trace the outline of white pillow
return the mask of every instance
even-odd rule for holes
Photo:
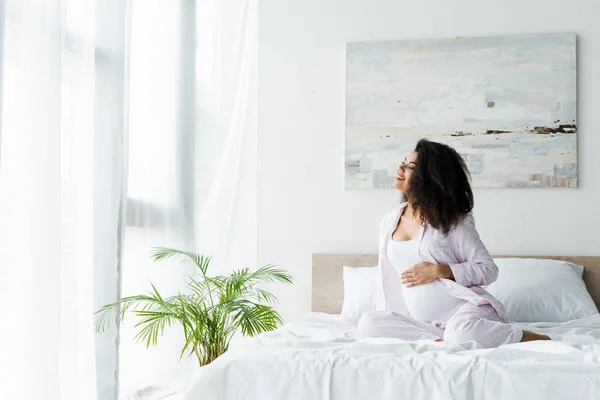
[[[362,315],[376,310],[378,280],[380,279],[379,272],[379,267],[352,267],[344,266],[343,270],[344,290],[344,296],[341,314],[346,318],[354,322],[358,321]]]
[[[506,309],[509,320],[516,322],[562,322],[582,318],[589,315],[599,313],[582,280],[583,267],[578,265],[563,261],[543,259],[498,258],[494,260],[499,269],[499,275],[497,280],[485,289],[502,303]]]

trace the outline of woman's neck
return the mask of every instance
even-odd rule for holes
[[[420,218],[420,214],[418,210],[414,208],[410,201],[409,201],[405,209],[403,214],[408,217],[411,218],[418,219]]]

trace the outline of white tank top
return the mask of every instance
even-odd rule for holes
[[[465,301],[451,295],[440,285],[435,281],[430,283],[409,288],[403,285],[402,290],[403,295],[406,306],[411,316],[416,319],[427,322],[433,322],[441,319],[451,310]],[[397,271],[399,280],[402,273],[422,261],[419,255],[419,240],[401,241],[396,241],[390,238],[387,248],[387,255],[389,260]]]

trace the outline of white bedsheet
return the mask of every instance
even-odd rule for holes
[[[600,315],[558,324],[516,324],[541,333],[557,333],[570,336],[563,342],[534,342],[509,345],[494,349],[482,349],[472,342],[459,345],[426,341],[406,342],[395,339],[381,339],[355,340],[356,327],[338,315],[311,313],[300,321],[235,346],[227,353],[210,365],[200,369],[196,378],[186,393],[176,397],[187,400],[239,400],[246,399],[269,400],[273,399],[298,400],[326,399],[331,400],[375,399],[526,399],[600,399]]]

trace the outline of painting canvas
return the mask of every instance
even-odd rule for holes
[[[464,157],[470,170],[474,188],[508,187],[577,187],[576,56],[576,36],[572,34],[546,35],[483,38],[353,43],[347,44],[346,63],[346,135],[345,184],[347,189],[391,188],[397,164],[411,151],[420,137],[451,145]]]

